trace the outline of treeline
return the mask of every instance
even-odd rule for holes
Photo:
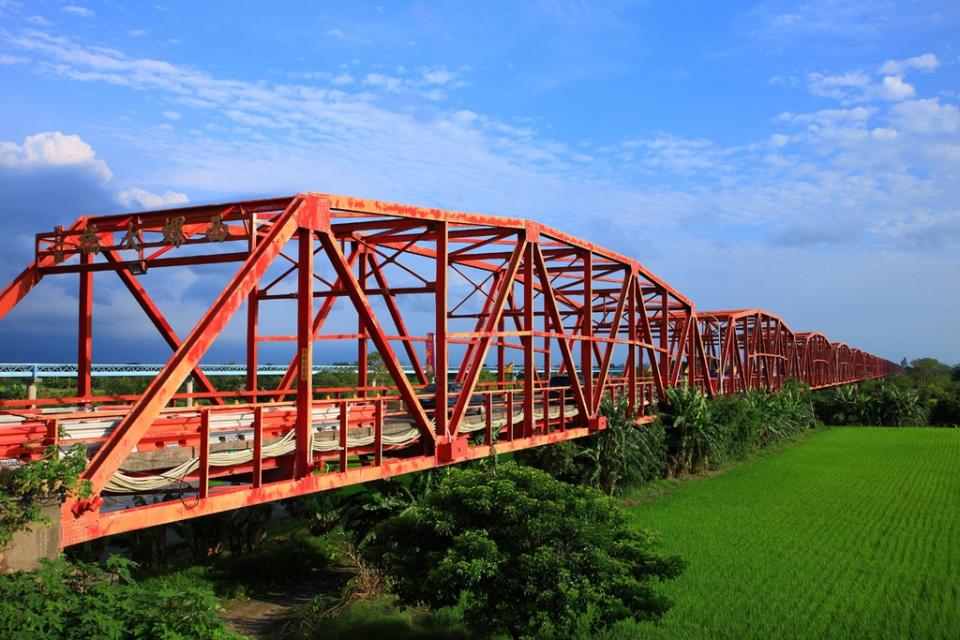
[[[960,427],[960,364],[951,367],[931,358],[924,358],[911,361],[902,374],[889,379],[842,387],[814,394],[816,416],[826,424],[837,425],[919,426]]]

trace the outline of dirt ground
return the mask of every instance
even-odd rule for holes
[[[319,595],[330,593],[339,593],[353,574],[349,568],[335,569],[314,575],[307,579],[278,588],[250,593],[248,597],[230,602],[221,616],[233,630],[253,640],[269,639],[273,640],[281,636],[285,627],[290,621],[298,608],[306,604]]]

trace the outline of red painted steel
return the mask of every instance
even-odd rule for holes
[[[94,500],[68,500],[63,507],[63,547],[113,534],[486,456],[581,437],[605,426],[599,410],[603,400],[625,398],[631,412],[644,423],[666,387],[687,381],[711,395],[760,388],[776,390],[793,377],[817,389],[889,375],[900,370],[895,364],[814,333],[795,333],[780,317],[758,309],[697,312],[692,302],[634,260],[531,221],[433,209],[326,194],[306,193],[291,197],[79,219],[69,227],[37,235],[35,262],[0,293],[0,319],[46,276],[79,273],[78,394],[73,398],[0,401],[0,457],[30,459],[52,442],[87,444],[91,455],[85,477],[94,484]],[[99,271],[115,271],[174,354],[141,396],[95,396],[89,376],[93,278]],[[181,341],[137,275],[163,268],[229,263],[241,265],[189,334]],[[198,363],[244,303],[248,373],[242,392],[217,390]],[[357,383],[345,388],[318,388],[313,383],[311,362],[323,358],[321,345],[347,340],[356,341]],[[294,343],[296,351],[277,388],[266,388],[255,372],[260,342]],[[260,336],[258,323],[271,303],[296,304],[294,336]],[[324,330],[335,309],[354,316],[352,335]],[[155,501],[141,507],[115,498],[129,490],[154,494]],[[190,375],[200,383],[200,393],[177,393]],[[77,407],[50,417],[39,406]],[[433,390],[425,390],[431,370],[437,372]],[[430,305],[429,321],[414,311]],[[369,367],[375,354],[383,368]],[[167,486],[162,476],[179,473]],[[412,365],[412,380],[402,371]]]

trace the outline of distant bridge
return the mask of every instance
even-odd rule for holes
[[[758,309],[704,312],[637,261],[532,221],[440,210],[307,192],[291,197],[88,218],[37,235],[35,261],[0,293],[0,320],[44,278],[71,275],[78,279],[78,344],[76,365],[12,365],[0,377],[76,376],[75,395],[0,401],[0,458],[8,464],[40,456],[45,446],[84,443],[90,455],[84,477],[93,487],[92,498],[68,498],[61,509],[61,548],[108,535],[488,456],[494,451],[507,452],[584,436],[605,429],[601,401],[622,401],[640,424],[651,420],[650,409],[669,386],[685,382],[710,395],[756,389],[778,390],[791,378],[821,389],[889,375],[900,370],[895,364],[813,332],[794,332],[780,317]],[[92,365],[93,291],[95,273],[120,280],[173,352],[163,365]],[[240,266],[188,335],[179,337],[145,288],[151,273],[158,269],[232,263]],[[314,344],[319,341],[344,341],[357,349],[357,384],[346,388],[317,388]],[[247,317],[244,365],[200,365],[212,344],[242,306]],[[94,375],[153,376],[144,394],[101,397],[92,393]],[[289,335],[261,335],[258,322],[265,304],[283,305],[293,329]],[[262,342],[291,342],[297,355],[281,368],[259,363],[258,348]],[[324,328],[336,304],[352,316],[352,333],[332,333]],[[243,389],[217,389],[213,376],[244,375]],[[431,319],[428,333],[414,332],[409,322],[427,308]],[[376,352],[385,370],[374,383],[366,361]],[[142,507],[110,496],[151,495]],[[267,388],[260,376],[281,376]],[[192,378],[196,392],[178,392]],[[430,385],[433,371],[450,371]]]

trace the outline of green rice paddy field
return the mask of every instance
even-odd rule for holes
[[[690,565],[680,578],[663,587],[676,604],[657,626],[643,623],[641,636],[673,639],[722,638],[960,638],[960,430],[933,429],[839,428],[813,434],[806,442],[763,457],[718,476],[685,484],[661,497],[629,508],[638,526],[662,533],[667,551],[680,554]]]

